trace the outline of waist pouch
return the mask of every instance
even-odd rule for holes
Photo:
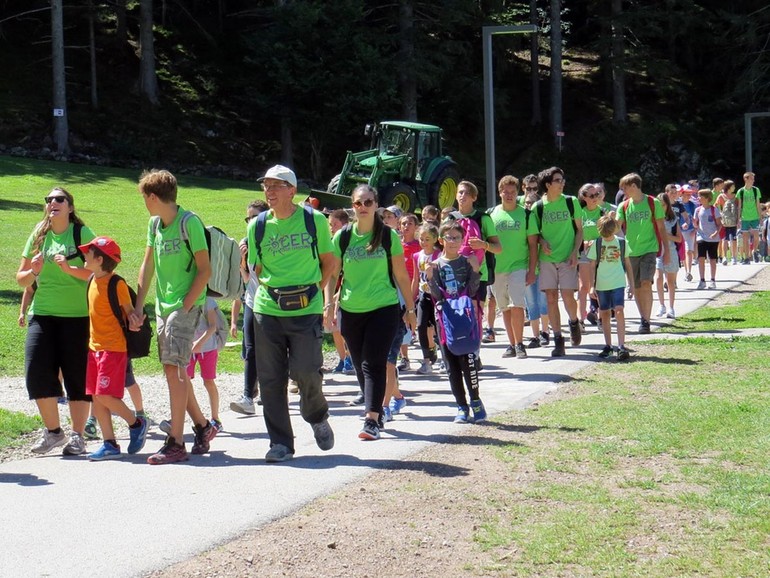
[[[280,287],[276,288],[266,287],[267,291],[270,296],[278,305],[281,310],[288,311],[292,311],[306,308],[311,302],[313,298],[318,292],[318,287],[315,283],[310,285],[292,286]]]

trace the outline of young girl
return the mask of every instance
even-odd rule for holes
[[[465,233],[465,228],[457,221],[448,218],[440,228],[440,241],[443,247],[443,252],[426,271],[426,276],[432,296],[438,306],[444,300],[445,296],[474,295],[478,289],[480,280],[479,262],[475,255],[467,258],[459,254]],[[478,373],[475,353],[460,356],[452,353],[446,345],[443,334],[441,346],[452,392],[455,398],[458,408],[454,422],[459,423],[469,423],[486,419],[486,411],[479,395]],[[470,395],[470,408],[468,404],[463,385],[464,379]],[[473,410],[473,417],[469,414]]]
[[[399,228],[404,255],[405,264],[409,277],[411,283],[415,276],[414,257],[421,249],[420,242],[416,237],[417,233],[418,220],[415,214],[407,213],[402,216],[399,220]],[[407,330],[400,348],[401,359],[402,361],[398,368],[401,371],[410,369],[410,365],[408,348],[412,341],[413,334]]]
[[[736,200],[735,187],[735,183],[731,180],[726,180],[724,184],[723,192],[719,196],[715,205],[721,212],[721,217],[723,228],[720,234],[722,247],[721,253],[723,257],[722,265],[728,265],[728,248],[731,255],[733,265],[737,264],[737,244],[738,204]]]
[[[711,204],[713,195],[712,191],[708,189],[700,189],[697,194],[702,205],[695,210],[693,218],[693,223],[697,233],[697,250],[700,279],[697,289],[701,290],[707,288],[705,277],[705,260],[707,256],[710,264],[711,279],[708,285],[708,289],[716,289],[715,277],[716,273],[719,239],[719,231],[722,226],[720,211]]]
[[[433,372],[432,364],[436,362],[437,358],[433,336],[435,328],[435,312],[426,275],[427,270],[432,262],[439,257],[441,251],[438,245],[438,228],[430,223],[424,223],[419,230],[419,241],[421,249],[414,257],[415,269],[416,273],[412,281],[413,294],[415,298],[417,314],[418,337],[423,356],[422,366],[417,370],[417,374],[429,374]]]
[[[682,235],[679,228],[678,219],[673,210],[671,202],[667,193],[662,193],[657,196],[664,208],[665,242],[669,242],[669,254],[672,258],[667,266],[663,261],[662,256],[657,257],[656,262],[657,275],[656,282],[659,305],[657,316],[675,319],[674,303],[675,299],[676,279],[679,268],[679,260],[676,244],[682,242]],[[667,285],[669,294],[669,307],[667,313],[664,298],[664,280]]]

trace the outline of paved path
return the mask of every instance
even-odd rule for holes
[[[359,408],[346,407],[357,388],[352,377],[335,377],[324,386],[330,402],[336,447],[324,455],[315,445],[310,427],[297,416],[297,396],[291,396],[296,438],[296,459],[285,464],[267,465],[262,459],[268,446],[262,415],[247,417],[225,412],[223,420],[228,430],[215,439],[209,456],[192,456],[187,464],[148,466],[145,457],[161,445],[161,433],[153,433],[143,453],[120,461],[91,463],[82,458],[64,458],[59,454],[0,464],[0,523],[5,530],[0,558],[0,576],[136,576],[187,558],[291,512],[316,498],[381,469],[389,469],[395,460],[409,465],[411,456],[432,443],[468,440],[481,425],[453,425],[454,405],[443,373],[424,378],[405,373],[401,384],[411,403],[387,428],[380,442],[361,442],[356,438],[361,425]],[[580,348],[569,349],[567,358],[551,359],[551,347],[532,350],[527,360],[503,359],[504,342],[482,347],[481,394],[490,415],[528,406],[595,359],[604,341],[595,328],[590,330]],[[685,289],[677,294],[677,313],[681,315],[700,307],[720,292]],[[720,270],[719,291],[732,287],[757,273],[763,265],[726,267]],[[629,340],[633,342],[639,318],[634,304],[627,305]],[[463,466],[448,464],[460,475]],[[680,280],[679,287],[695,287]],[[653,327],[666,322],[653,321]]]

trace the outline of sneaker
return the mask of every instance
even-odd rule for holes
[[[94,416],[90,416],[87,420],[84,429],[84,438],[91,440],[95,440],[100,439],[98,434],[97,427],[97,421]]]
[[[565,346],[565,342],[563,336],[554,336],[554,348],[551,353],[551,357],[562,357],[566,355]]]
[[[586,333],[586,329],[585,322],[582,320],[580,320],[579,323],[581,334],[585,335]]]
[[[223,425],[221,421],[217,420],[216,420],[212,418],[210,421],[211,425],[216,429],[217,433],[219,433],[223,431]]]
[[[598,320],[597,312],[593,309],[588,312],[586,316],[586,320],[592,325],[596,325]]]
[[[742,260],[742,264],[746,264],[744,265],[750,264],[750,260],[749,258],[745,258]]]
[[[734,256],[731,261],[732,266],[733,265],[737,265],[737,260]]]
[[[299,388],[298,384],[295,380],[291,379],[289,383],[289,385],[288,389],[289,393],[295,394],[299,393]]]
[[[485,328],[483,332],[483,335],[481,341],[483,343],[491,343],[495,342],[495,334],[493,329],[489,328]]]
[[[706,289],[706,284],[705,280],[700,280],[697,286],[698,291],[699,290],[703,290]]]
[[[151,465],[159,465],[187,461],[189,457],[184,444],[178,444],[173,437],[168,436],[165,441],[161,449],[156,453],[148,457],[147,462]]]
[[[550,341],[549,333],[541,331],[540,334],[539,339],[540,345],[544,347],[549,345]]]
[[[665,305],[660,305],[657,311],[656,316],[657,317],[664,317],[666,314],[666,309]]]
[[[383,406],[381,416],[381,421],[383,425],[388,422],[393,421],[393,416],[391,411],[389,407],[387,406]],[[382,425],[380,429],[383,429]]]
[[[669,319],[676,319],[676,316],[675,311],[673,308],[669,308],[669,309],[666,316]]]
[[[580,325],[577,319],[573,321],[569,321],[570,339],[572,346],[580,346],[582,339],[582,335]]]
[[[315,439],[318,447],[323,451],[331,450],[334,446],[335,439],[334,438],[334,434],[328,422],[328,418],[324,418],[321,422],[316,423],[311,426],[313,430]]]
[[[336,366],[332,371],[332,373],[342,373],[344,368],[344,359],[340,359],[337,365]]]
[[[716,282],[713,280],[711,280],[708,285],[708,289],[711,290],[715,290],[717,289]]]
[[[619,347],[617,351],[617,357],[618,361],[624,361],[629,359],[630,357],[630,352],[623,346],[624,347]]]
[[[293,459],[294,455],[289,448],[281,444],[273,444],[265,455],[265,461],[268,463],[275,463],[287,461]]]
[[[728,260],[725,256],[725,258],[723,258],[722,263],[723,266],[727,266],[728,264]]]
[[[194,436],[194,441],[191,452],[192,454],[197,455],[203,454],[208,452],[210,448],[210,442],[217,434],[217,430],[211,422],[207,422],[205,426],[195,425],[193,426]]]
[[[685,279],[687,282],[691,282],[693,279],[693,278],[692,274],[688,272],[686,275]]]
[[[398,365],[397,364],[397,369],[400,371],[409,371],[410,369],[410,361],[408,357],[402,357]]]
[[[168,435],[172,434],[171,433],[171,421],[169,420],[163,420],[159,423],[158,427],[162,432]]]
[[[470,408],[467,406],[458,406],[457,413],[454,419],[454,423],[463,423],[467,424],[469,423],[473,423],[473,418],[470,414]]]
[[[513,346],[510,345],[506,347],[506,348],[502,355],[503,358],[510,358],[515,356],[515,351]]]
[[[65,446],[63,447],[62,454],[68,456],[75,456],[80,455],[86,452],[86,448],[85,441],[81,435],[76,432],[72,432],[69,440]]]
[[[66,442],[66,434],[62,431],[55,434],[43,427],[40,438],[37,441],[31,448],[31,452],[38,454],[44,454],[55,448],[65,444]]]
[[[424,360],[421,365],[416,371],[417,374],[424,375],[428,375],[433,373],[432,365],[428,360]]]
[[[471,408],[473,412],[473,419],[475,423],[485,420],[487,416],[487,413],[483,404],[481,400],[477,399],[478,400],[471,401]]]
[[[364,395],[361,391],[354,399],[349,402],[348,403],[349,406],[354,406],[363,405],[365,401]]]
[[[529,349],[532,349],[541,347],[540,340],[536,337],[531,337],[526,347]]]
[[[388,406],[391,413],[393,415],[399,414],[403,408],[407,405],[407,400],[403,395],[401,398],[391,397],[391,399]]]
[[[130,441],[127,450],[129,454],[135,454],[142,450],[145,445],[148,428],[148,420],[144,417],[138,416],[137,419],[140,420],[140,426],[135,428],[129,428]],[[120,451],[118,447],[118,452]]]
[[[755,263],[761,262],[760,261],[760,257],[758,249],[753,252],[753,259]]]
[[[433,364],[437,363],[438,359],[437,350],[435,346],[431,349],[430,350],[430,354],[429,361]]]
[[[649,334],[651,331],[651,329],[649,321],[642,319],[639,326],[638,330],[638,334]]]
[[[515,357],[519,359],[523,359],[527,358],[527,353],[522,343],[518,344],[514,347],[515,355]]]
[[[118,459],[122,457],[120,447],[105,442],[96,450],[88,455],[88,459],[91,461],[101,461],[114,459]]]
[[[437,370],[439,372],[445,372],[446,370],[446,366],[443,359],[442,359],[438,361],[438,365]]]
[[[607,358],[612,354],[613,350],[611,346],[607,345],[605,345],[605,347],[596,355],[601,358]]]
[[[344,375],[355,375],[355,369],[352,363],[352,359],[348,355],[343,362],[343,369],[342,371]]]
[[[255,415],[255,410],[254,403],[253,399],[246,396],[242,396],[241,400],[235,401],[230,403],[230,409],[235,412],[240,414],[247,415]]]
[[[377,422],[373,419],[369,418],[365,418],[362,430],[358,434],[359,439],[364,440],[375,440],[380,439],[380,429]]]

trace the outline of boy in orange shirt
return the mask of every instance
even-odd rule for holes
[[[101,447],[87,456],[92,462],[120,458],[122,453],[116,441],[112,421],[113,413],[124,419],[129,426],[130,438],[128,453],[135,454],[144,447],[148,427],[146,418],[136,415],[122,400],[125,388],[126,368],[128,360],[126,341],[123,331],[111,308],[108,295],[108,285],[121,258],[120,247],[110,237],[97,237],[87,244],[79,247],[85,258],[85,268],[94,273],[88,285],[88,299],[90,323],[89,355],[86,376],[86,391],[93,396],[93,413],[99,423],[104,441]],[[127,316],[134,312],[127,284],[121,278],[117,284],[118,302]]]

